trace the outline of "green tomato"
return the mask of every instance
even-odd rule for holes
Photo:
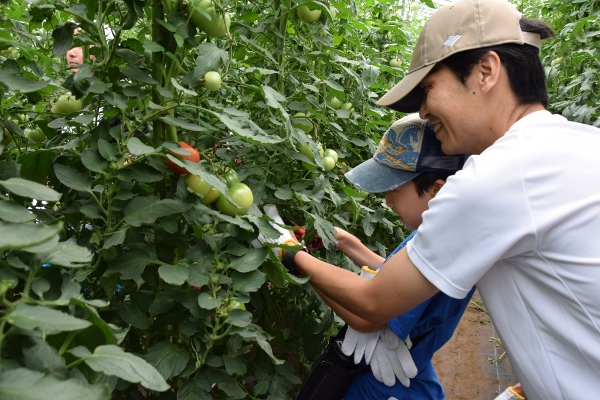
[[[239,183],[241,182],[237,173],[234,169],[229,169],[225,175],[224,174],[223,178],[228,187],[230,188]]]
[[[82,103],[81,99],[77,99],[71,94],[62,94],[57,100],[51,107],[51,112],[59,115],[64,116],[76,112],[80,111],[82,108]]]
[[[332,149],[326,149],[324,152],[323,156],[332,158],[334,160],[334,164],[338,162],[338,155],[336,151]]]
[[[234,299],[230,301],[228,306],[226,308],[226,312],[229,313],[233,310],[235,309],[246,310],[246,308],[245,304],[244,304],[239,301]]]
[[[327,104],[334,109],[340,109],[340,108],[342,104],[341,100],[334,96],[332,96],[328,102]]]
[[[204,79],[204,84],[206,88],[210,91],[216,91],[220,89],[222,85],[222,82],[221,77],[219,73],[215,71],[209,71],[205,74]]]
[[[231,24],[231,18],[227,11],[224,15],[217,11],[212,0],[193,0],[188,3],[187,9],[190,17],[195,26],[211,36],[216,37],[222,36],[226,34]],[[201,12],[197,10],[201,8],[210,16],[210,20]]]
[[[231,216],[239,215],[243,215],[249,210],[253,203],[253,194],[250,188],[243,183],[238,183],[230,188],[229,189],[229,195],[238,206],[235,205],[229,201],[226,197],[222,195],[217,199],[216,206],[218,210],[224,214]]]
[[[300,153],[313,160],[315,160],[315,157],[313,152],[312,149],[308,143],[303,143],[299,148]],[[322,158],[324,154],[321,143],[317,143],[317,147],[319,150],[319,154],[320,154]]]
[[[324,168],[324,169],[326,172],[332,170],[335,166],[336,162],[335,161],[332,157],[325,156],[322,160]]]
[[[208,205],[214,203],[221,195],[220,191],[199,176],[190,174],[185,177],[185,181],[192,190],[194,192],[201,195],[201,204]]]
[[[401,60],[397,59],[398,58],[394,58],[389,61],[389,66],[394,67],[401,67],[402,65],[402,64]]]
[[[353,104],[349,102],[341,104],[340,109],[349,110],[351,110],[353,108]]]
[[[13,141],[13,138],[11,134],[6,130],[2,128],[0,128],[1,137],[1,141],[0,142],[3,146],[7,146],[8,145]]]
[[[24,131],[24,136],[35,142],[40,142],[45,141],[46,137],[41,128],[38,127],[33,129],[31,128],[26,128]]]
[[[318,21],[321,16],[322,11],[319,9],[312,10],[307,7],[308,6],[302,5],[297,8],[297,11],[298,15],[303,22],[309,23],[313,23],[317,21]]]
[[[296,113],[292,118],[292,124],[293,126],[302,130],[306,133],[310,133],[313,129],[313,125],[304,113]]]

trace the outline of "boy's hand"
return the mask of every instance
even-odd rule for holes
[[[279,214],[275,204],[264,205],[264,213],[276,222],[269,222],[273,228],[280,232],[280,237],[272,239],[264,237],[261,232],[256,240],[252,243],[255,248],[261,248],[263,243],[282,244],[293,246],[299,244],[298,240],[292,235],[290,231],[279,225],[285,225]],[[271,249],[280,262],[282,260],[283,252],[280,247],[271,247]]]

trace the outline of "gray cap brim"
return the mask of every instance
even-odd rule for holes
[[[346,179],[360,189],[372,193],[377,193],[386,192],[395,188],[413,179],[421,173],[417,172],[398,170],[381,164],[374,159],[370,159],[362,163],[345,174]]]

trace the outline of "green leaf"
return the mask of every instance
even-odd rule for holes
[[[94,371],[101,372],[107,375],[116,376],[121,379],[134,383],[139,383],[147,389],[154,390],[161,392],[168,390],[170,387],[157,370],[141,358],[129,353],[124,352],[122,348],[112,345],[104,345],[96,347],[93,354],[84,358],[85,363]]]
[[[92,180],[90,176],[85,173],[83,173],[69,167],[56,163],[54,166],[54,170],[57,177],[64,185],[72,189],[79,191],[91,192]]]
[[[0,84],[1,84],[7,87],[9,91],[19,92],[26,93],[34,92],[42,89],[46,87],[50,82],[49,80],[43,81],[35,81],[23,78],[23,77],[6,72],[7,71],[0,70]]]
[[[137,305],[131,305],[123,304],[119,310],[119,315],[126,323],[131,325],[139,329],[144,330],[148,329],[149,324],[147,319],[141,310]]]
[[[23,207],[15,203],[8,201],[0,201],[0,219],[9,222],[28,222],[36,219],[35,214]]]
[[[20,249],[41,244],[53,238],[61,232],[63,227],[62,223],[50,226],[34,223],[21,223],[0,222],[0,250],[13,249]]]
[[[170,116],[164,116],[159,118],[158,119],[169,125],[182,128],[187,130],[199,132],[200,131],[206,131],[207,129],[192,123],[185,120]]]
[[[132,137],[127,143],[127,147],[129,151],[132,155],[144,155],[153,153],[155,150],[154,148],[143,143],[136,137]]]
[[[46,186],[35,182],[19,178],[11,178],[5,181],[0,181],[0,184],[9,191],[19,196],[26,197],[42,201],[59,201],[61,194]]]
[[[239,327],[245,327],[249,325],[252,321],[252,314],[247,311],[239,309],[234,309],[228,314],[227,321],[229,324]]]
[[[69,302],[70,304],[79,306],[85,310],[92,323],[101,330],[108,344],[117,344],[117,338],[115,334],[115,330],[106,322],[101,318],[97,310],[89,304],[86,301],[74,298],[71,298]]]
[[[119,258],[111,263],[105,274],[108,275],[115,273],[120,273],[123,280],[124,279],[135,279],[140,277],[144,271],[145,267],[149,264],[162,264],[162,262],[158,259],[154,253],[149,253],[135,250],[133,251],[129,251]]]
[[[275,144],[284,141],[285,139],[278,136],[268,134],[252,121],[244,117],[233,117],[225,113],[219,115],[220,119],[232,132],[246,141],[253,144]]]
[[[19,303],[15,309],[11,313],[7,315],[7,320],[12,324],[23,329],[39,329],[47,331],[71,331],[84,329],[92,324],[88,321],[76,318],[66,313],[43,306],[34,306],[23,303]]]
[[[235,271],[232,273],[232,277],[233,283],[235,290],[243,292],[253,292],[258,290],[266,280],[266,274],[256,270],[249,273],[242,273]]]
[[[17,368],[0,373],[0,397],[4,400],[22,400],[45,399],[78,400],[84,399],[89,400],[110,400],[111,396],[108,387],[101,385],[89,385],[80,379],[75,378],[64,380],[60,379],[54,375],[47,375],[43,373],[24,368]]]
[[[55,247],[48,251],[38,255],[38,258],[44,262],[50,263],[54,265],[58,265],[73,268],[82,267],[89,264],[92,259],[92,254],[90,250],[84,247],[77,245],[73,237],[64,242],[58,243]]]
[[[158,83],[151,77],[149,73],[137,67],[128,66],[120,69],[120,71],[127,77],[134,80],[154,85]]]
[[[213,297],[207,293],[201,293],[198,297],[198,303],[200,307],[209,310],[213,310],[217,308],[221,303],[221,299]]]
[[[88,170],[99,173],[104,171],[108,167],[108,163],[105,159],[101,157],[99,153],[91,149],[88,148],[83,150],[81,156],[81,160],[83,164]]]
[[[158,268],[159,275],[165,282],[172,285],[179,286],[183,284],[188,279],[189,275],[189,269],[187,265],[183,264],[169,265],[171,264],[163,264]]]
[[[265,248],[261,248],[257,249],[249,249],[247,253],[243,257],[232,258],[229,266],[232,269],[243,273],[252,271],[257,269],[261,265],[268,255],[269,249]]]
[[[179,375],[185,368],[189,360],[189,353],[178,346],[168,341],[162,341],[151,347],[144,358],[150,365],[154,366],[161,375],[166,379]]]
[[[154,197],[135,197],[125,206],[124,211],[125,222],[126,222],[130,225],[138,227],[144,224],[153,224],[158,218],[174,214],[182,213],[193,207],[193,204],[189,204],[171,199],[158,200]]]
[[[148,165],[144,164],[131,164],[127,165],[125,169],[121,169],[118,174],[118,179],[123,181],[128,182],[136,181],[149,183],[150,182],[156,182],[160,181],[164,179],[164,173],[159,171],[152,167]]]

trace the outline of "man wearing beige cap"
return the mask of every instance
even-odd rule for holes
[[[545,110],[547,99],[544,70],[539,59],[540,40],[553,34],[546,24],[523,18],[513,5],[504,0],[458,0],[439,9],[424,26],[412,56],[411,67],[405,78],[379,100],[379,104],[407,113],[419,110],[421,118],[428,119],[446,154],[472,154],[462,170],[452,177],[429,204],[418,233],[406,247],[392,257],[374,279],[367,281],[348,271],[331,266],[303,252],[285,257],[302,276],[311,275],[311,284],[339,305],[374,323],[383,323],[415,306],[440,291],[452,297],[463,298],[476,283],[525,393],[529,400],[570,399],[591,399],[600,396],[600,150],[600,130],[566,120]]]

